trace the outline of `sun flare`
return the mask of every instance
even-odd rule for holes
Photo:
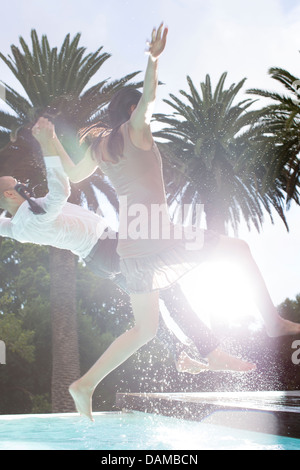
[[[230,327],[243,324],[248,319],[252,319],[252,322],[258,325],[262,323],[260,315],[253,301],[253,293],[247,277],[243,271],[233,263],[225,262],[215,262],[213,263],[206,263],[190,273],[181,281],[182,288],[190,303],[202,320],[209,324],[226,324]]]

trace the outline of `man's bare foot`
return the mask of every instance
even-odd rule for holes
[[[178,360],[176,363],[175,362],[177,371],[181,373],[188,373],[194,375],[196,375],[205,370],[209,370],[207,365],[199,362],[191,358],[183,351],[180,355]]]
[[[219,349],[216,349],[208,356],[209,370],[214,371],[220,371],[243,372],[250,372],[256,370],[256,365],[251,363],[246,362],[238,358],[232,356]]]
[[[92,414],[92,400],[93,390],[88,389],[84,387],[80,384],[80,381],[76,381],[69,387],[69,391],[75,403],[76,408],[78,412],[81,416],[85,416],[92,421],[94,421]]]
[[[293,336],[300,335],[300,324],[298,323],[294,323],[290,321],[286,320],[279,316],[273,324],[266,327],[267,333],[269,337],[274,338],[285,336]]]

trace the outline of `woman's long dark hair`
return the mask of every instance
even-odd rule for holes
[[[124,143],[122,134],[119,132],[121,125],[128,121],[130,118],[130,109],[132,105],[136,106],[141,99],[142,93],[134,88],[130,87],[125,87],[117,92],[113,97],[108,107],[108,115],[109,127],[110,129],[107,149],[112,159],[116,162],[122,156]],[[102,138],[107,135],[108,129],[104,127],[102,122],[90,127],[91,134],[98,132],[98,136],[93,142],[91,148],[93,153],[96,150]]]

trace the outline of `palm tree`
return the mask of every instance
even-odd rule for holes
[[[246,221],[249,229],[251,221],[258,231],[263,223],[264,208],[272,218],[271,207],[275,207],[285,223],[282,202],[282,195],[277,189],[264,194],[260,176],[248,171],[246,165],[241,163],[253,158],[254,149],[251,145],[250,137],[253,125],[257,120],[257,111],[248,111],[254,100],[247,99],[234,103],[245,82],[245,79],[224,89],[227,74],[224,72],[213,92],[210,76],[206,76],[205,82],[201,84],[201,93],[198,92],[190,77],[187,77],[189,93],[181,90],[180,94],[186,99],[187,103],[175,96],[170,94],[171,100],[163,100],[175,110],[172,115],[159,114],[155,116],[158,121],[168,125],[155,135],[170,142],[166,152],[169,163],[178,170],[175,178],[166,177],[170,203],[176,201],[181,203],[203,204],[208,228],[225,234],[229,222],[237,233],[241,213]]]
[[[299,157],[300,149],[300,98],[299,89],[300,79],[282,68],[274,67],[269,69],[269,75],[284,87],[287,93],[286,95],[275,92],[257,89],[252,89],[248,90],[248,94],[253,94],[267,99],[268,103],[262,110],[262,114],[255,128],[256,138],[259,143],[260,150],[259,154],[264,154],[268,165],[268,170],[265,176],[265,186],[271,185],[273,181],[279,181],[282,186],[282,190],[286,193],[287,201],[295,200],[299,204],[300,202],[298,190],[300,181],[300,161]]]
[[[50,116],[54,122],[59,136],[69,153],[75,161],[81,158],[85,149],[76,143],[79,129],[93,123],[104,115],[104,108],[113,93],[132,79],[137,73],[131,74],[119,80],[109,83],[106,79],[85,90],[86,86],[110,56],[102,51],[102,46],[95,53],[85,54],[86,49],[79,46],[80,34],[76,35],[72,41],[67,34],[60,50],[51,47],[45,35],[40,41],[35,30],[31,31],[32,52],[24,40],[20,38],[21,50],[16,45],[11,45],[12,57],[6,57],[0,53],[0,57],[10,69],[21,84],[27,96],[23,96],[6,84],[6,102],[12,110],[12,115],[0,110],[0,125],[3,129],[2,137],[12,134],[11,141],[0,151],[1,167],[1,174],[13,175],[22,181],[26,180],[34,188],[37,196],[45,193],[46,187],[43,162],[39,147],[31,136],[31,127],[41,115]],[[67,412],[73,410],[73,402],[68,393],[68,385],[80,376],[76,315],[76,265],[75,258],[72,253],[50,248],[50,261],[53,339],[52,408],[54,412]],[[117,198],[110,185],[96,173],[90,180],[81,185],[72,186],[71,203],[81,203],[84,199],[92,210],[98,208],[97,190],[104,192],[111,203],[117,208]]]

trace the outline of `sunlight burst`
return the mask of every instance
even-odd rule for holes
[[[226,262],[215,262],[213,263],[206,263],[190,273],[181,281],[181,286],[191,305],[206,324],[216,326],[227,325],[231,327],[247,324],[253,328],[262,326],[262,319],[253,301],[253,293],[247,277],[243,271],[233,263]]]

